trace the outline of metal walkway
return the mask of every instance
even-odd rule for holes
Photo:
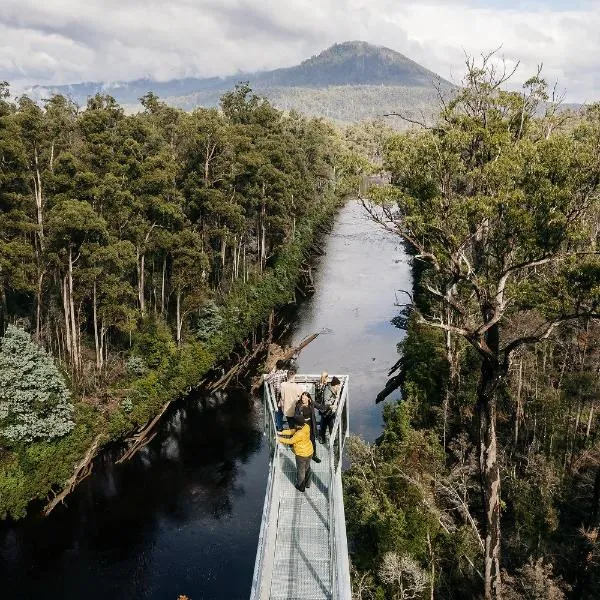
[[[341,475],[342,452],[348,433],[348,375],[337,375],[342,383],[341,395],[332,434],[326,445],[317,443],[317,453],[321,463],[310,462],[313,473],[311,486],[303,493],[295,489],[296,471],[294,454],[290,447],[276,443],[274,413],[276,409],[273,390],[270,385],[264,385],[265,433],[270,443],[271,460],[250,600],[351,600],[351,592]],[[314,387],[319,375],[296,375],[296,381],[314,397]]]

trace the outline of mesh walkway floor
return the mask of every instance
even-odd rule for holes
[[[330,471],[330,454],[327,448],[317,442],[317,453],[322,463],[311,461],[312,475],[311,486],[303,493],[295,489],[296,477],[295,458],[292,449],[286,447],[279,455],[280,466],[276,471],[281,491],[278,513],[273,567],[270,592],[270,600],[332,600],[331,589],[330,523],[329,506]]]

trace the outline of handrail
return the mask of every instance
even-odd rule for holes
[[[351,600],[351,592],[347,542],[345,532],[345,524],[341,476],[342,458],[345,441],[349,433],[348,391],[349,383],[349,375],[336,375],[342,383],[340,395],[330,437],[328,450],[329,456],[329,537],[331,598],[335,600]],[[269,598],[273,564],[273,559],[267,554],[275,549],[277,522],[272,522],[274,512],[279,505],[281,491],[276,471],[279,465],[280,451],[277,436],[275,414],[277,410],[274,390],[271,384],[265,381],[264,390],[265,435],[272,450],[270,466],[252,583],[250,600],[261,600]],[[296,375],[296,382],[300,384],[316,383],[321,375]],[[338,449],[336,454],[336,442]]]
[[[273,453],[271,457],[269,473],[265,494],[259,538],[253,576],[251,592],[250,596],[251,600],[258,600],[264,597],[264,593],[261,587],[263,580],[263,569],[265,562],[265,553],[268,549],[267,536],[274,533],[269,531],[269,517],[273,503],[275,494],[276,469],[279,459],[280,449],[276,439],[276,427],[275,416],[276,406],[270,383],[265,382],[264,389],[265,429],[264,435],[267,437],[267,432],[271,427],[274,434],[269,440],[269,444],[273,443]],[[266,412],[269,412],[271,418],[267,419]]]

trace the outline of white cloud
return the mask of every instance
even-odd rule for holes
[[[292,65],[336,42],[359,39],[394,48],[448,79],[459,80],[463,73],[464,53],[478,54],[502,45],[502,52],[508,61],[522,61],[515,83],[526,79],[542,61],[547,79],[566,89],[568,100],[579,101],[600,98],[600,35],[600,2],[595,0],[578,4],[554,2],[524,4],[526,8],[502,8],[500,1],[466,0],[441,1],[377,0],[179,0],[1,0],[0,5],[0,79],[7,79],[19,88],[36,82],[44,85],[91,80],[128,80],[148,76],[163,80],[183,76],[213,76]]]

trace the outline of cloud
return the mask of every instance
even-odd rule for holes
[[[600,35],[600,1],[554,1],[523,3],[495,0],[319,0],[123,0],[2,0],[0,7],[0,79],[10,80],[17,89],[37,83],[44,85],[94,80],[111,81],[150,77],[161,80],[187,76],[215,76],[293,65],[335,42],[362,39],[398,50],[448,79],[459,81],[464,71],[464,55],[484,53],[498,46],[509,64],[522,63],[513,83],[520,84],[543,62],[545,77],[566,89],[569,101],[600,99]]]

